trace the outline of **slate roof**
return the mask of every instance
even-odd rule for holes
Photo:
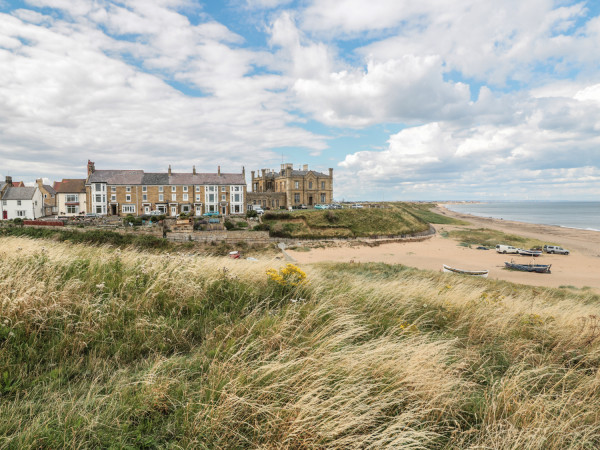
[[[0,192],[3,190],[6,185],[7,184],[3,182],[1,183],[0,184]]]
[[[327,177],[330,175],[310,170],[305,171],[301,170],[292,170],[292,176],[305,176],[310,172],[317,176],[323,176]]]
[[[56,194],[56,191],[52,186],[48,185],[43,185],[44,189],[46,189],[46,190],[49,194],[54,195]]]
[[[55,183],[57,193],[85,193],[85,179],[64,179],[59,183]]]
[[[5,200],[31,200],[33,197],[37,188],[35,187],[9,187],[2,199]]]
[[[112,185],[246,185],[246,180],[242,173],[204,173],[173,173],[170,175],[167,173],[145,173],[141,170],[97,170],[89,176],[87,184],[102,182]]]

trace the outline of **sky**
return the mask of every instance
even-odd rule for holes
[[[94,161],[97,169],[139,169],[164,173],[170,164],[175,172],[191,172],[193,165],[199,172],[241,172],[266,168],[279,169],[282,161],[324,172],[334,168],[334,197],[339,200],[594,200],[600,199],[600,1],[536,0],[137,0],[0,0],[0,178],[10,175],[15,180],[85,178],[87,159]]]

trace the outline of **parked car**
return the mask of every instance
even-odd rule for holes
[[[363,205],[359,204],[355,204],[351,205],[351,208],[358,209],[362,209],[363,207]]]
[[[324,210],[329,208],[328,205],[322,204],[316,204],[313,209]]]
[[[329,209],[341,209],[343,208],[342,205],[338,204],[330,204],[329,207]]]
[[[569,255],[570,252],[566,249],[564,249],[559,246],[545,245],[543,247],[543,251],[550,254],[558,254]]]
[[[302,204],[298,206],[298,209],[308,209],[307,205],[303,204]]]
[[[517,254],[519,249],[515,247],[507,245],[498,244],[496,247],[496,251],[503,254],[512,253]]]
[[[95,213],[86,213],[84,217],[87,218],[98,218],[99,216],[99,214]]]

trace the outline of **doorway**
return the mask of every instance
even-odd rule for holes
[[[3,220],[7,220],[7,211],[3,211]]]
[[[177,214],[177,206],[171,206],[171,216],[176,216]]]
[[[111,204],[110,207],[111,211],[111,215],[117,215],[118,204]]]
[[[311,206],[313,205],[313,198],[314,197],[310,196],[308,198],[308,205]]]

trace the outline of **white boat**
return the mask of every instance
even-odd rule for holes
[[[450,273],[454,273],[466,275],[475,276],[486,278],[487,278],[489,271],[487,270],[465,270],[454,268],[451,267],[444,264],[443,267],[443,272]]]

